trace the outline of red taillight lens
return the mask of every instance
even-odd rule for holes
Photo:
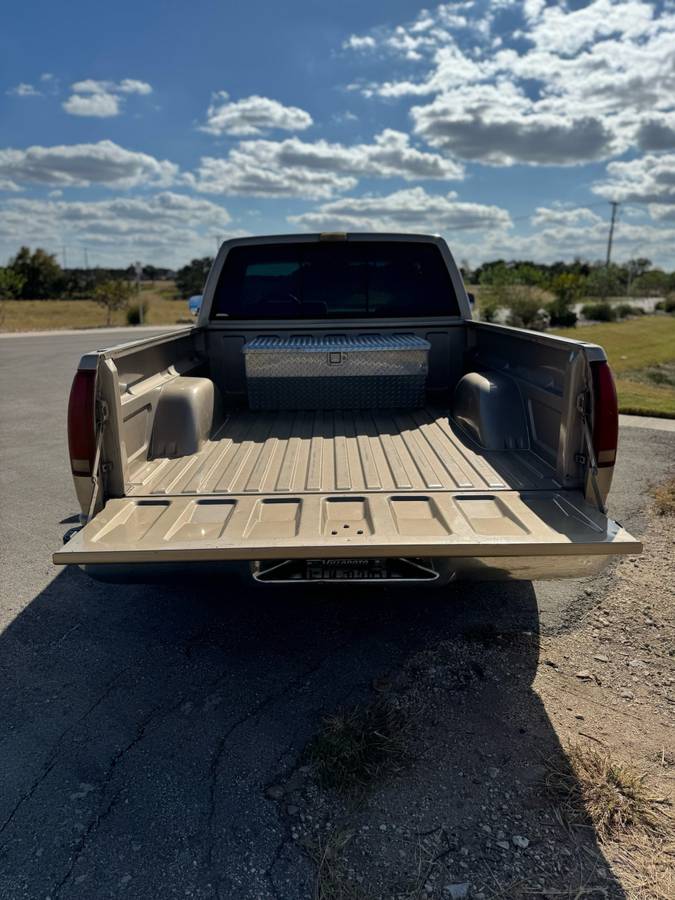
[[[96,370],[78,370],[73,381],[70,394],[68,408],[68,440],[72,474],[83,476],[91,476],[94,462],[96,441],[95,434],[95,392]]]
[[[616,389],[612,373],[607,362],[591,363],[593,379],[594,408],[593,413],[593,443],[598,467],[614,466],[618,441],[618,405]]]

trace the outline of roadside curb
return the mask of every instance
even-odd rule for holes
[[[655,417],[620,414],[619,419],[620,428],[630,427],[631,428],[640,428],[675,433],[675,419],[671,419]]]

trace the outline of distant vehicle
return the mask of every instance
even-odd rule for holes
[[[197,316],[200,310],[203,298],[202,295],[192,295],[188,300],[188,304],[189,310],[192,315]]]
[[[613,556],[640,553],[641,544],[605,514],[617,447],[618,415],[614,384],[604,351],[591,343],[473,320],[466,290],[449,249],[441,238],[421,235],[320,234],[236,239],[222,244],[208,280],[199,325],[84,355],[75,376],[67,414],[72,473],[86,525],[54,556],[55,563],[83,565],[93,576],[134,581],[220,563],[249,561],[254,579],[264,582],[432,582],[578,577],[598,573]]]

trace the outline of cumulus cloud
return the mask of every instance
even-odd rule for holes
[[[201,130],[214,135],[252,136],[259,135],[272,130],[299,131],[304,130],[314,124],[311,115],[298,107],[288,106],[269,98],[255,95],[235,101],[231,101],[226,91],[215,93],[207,112],[207,122],[201,126]]]
[[[359,177],[402,178],[406,180],[461,179],[464,174],[463,167],[438,154],[421,151],[411,145],[407,134],[386,128],[369,144],[344,145],[325,141],[305,142],[295,137],[280,141],[259,140],[242,142],[223,159],[208,157],[203,159],[191,181],[197,190],[207,193],[249,194],[261,196],[298,196],[313,199],[322,199],[355,187]]]
[[[648,116],[641,121],[636,135],[637,143],[641,150],[648,151],[656,151],[675,150],[675,111],[674,113]]]
[[[62,104],[64,110],[72,115],[104,118],[117,116],[121,111],[125,97],[132,94],[145,95],[152,93],[152,87],[148,83],[133,79],[124,79],[118,83],[111,81],[85,79],[71,84],[71,95]]]
[[[587,207],[539,207],[532,218],[534,230],[532,235],[513,238],[512,255],[527,254],[527,258],[543,261],[579,256],[592,260],[604,259],[606,248],[609,210],[604,216]],[[636,255],[647,255],[654,261],[672,265],[672,248],[675,243],[675,229],[656,226],[644,219],[640,221],[622,221],[614,236],[614,258],[626,260]],[[641,252],[649,247],[648,253]]]
[[[464,158],[499,165],[521,162],[531,164],[573,164],[614,157],[637,145],[645,150],[672,149],[675,84],[675,13],[672,7],[635,0],[593,0],[580,8],[531,0],[521,4],[512,3],[490,4],[487,14],[479,4],[444,4],[431,11],[422,11],[414,21],[390,28],[380,28],[356,39],[372,38],[374,51],[419,63],[409,77],[351,85],[368,97],[399,98],[431,98],[411,111],[416,133],[433,145]],[[507,5],[511,16],[521,16],[521,27],[510,33],[502,27],[498,35],[492,31],[496,20]]]
[[[62,105],[64,110],[71,115],[104,118],[117,116],[120,111],[120,102],[118,97],[105,91],[88,94],[72,94]]]
[[[360,51],[374,49],[377,44],[373,36],[358,36],[353,34],[348,39],[343,42],[343,49]]]
[[[551,208],[538,207],[531,218],[533,226],[570,226],[574,227],[592,225],[596,225],[604,221],[598,213],[586,207],[572,207],[557,205]]]
[[[429,194],[421,186],[397,191],[387,195],[340,198],[323,204],[311,212],[289,217],[289,222],[306,230],[387,231],[412,231],[450,234],[455,230],[505,230],[512,224],[508,211],[496,206],[459,201],[454,191],[444,195]]]
[[[130,259],[138,256],[171,263],[184,262],[193,252],[213,253],[214,236],[232,232],[230,215],[224,207],[206,199],[165,191],[149,197],[124,197],[92,202],[24,199],[10,199],[0,205],[0,245],[14,253],[13,242],[18,234],[25,243],[39,243],[45,247],[67,245],[95,247],[97,256],[119,264],[126,264]]]
[[[35,88],[32,84],[22,82],[6,91],[6,95],[12,95],[21,97],[40,96],[41,92]]]
[[[651,154],[628,161],[614,161],[607,166],[607,180],[594,184],[592,190],[601,197],[622,202],[649,204],[650,213],[656,218],[664,218],[670,214],[665,207],[675,208],[675,153],[658,155]]]
[[[173,183],[178,175],[178,166],[166,160],[159,160],[148,154],[128,150],[108,140],[92,144],[59,145],[50,147],[32,146],[22,150],[8,148],[0,150],[0,177],[15,184],[28,183],[66,187],[86,187],[92,185],[101,185],[117,188],[129,188],[146,185],[167,186]]]
[[[497,165],[510,165],[517,162],[566,165],[607,157],[614,149],[614,133],[602,120],[592,115],[566,114],[560,111],[536,109],[536,105],[520,90],[511,84],[462,86],[450,95],[442,95],[430,104],[413,107],[411,111],[415,131],[431,145],[466,159]]]

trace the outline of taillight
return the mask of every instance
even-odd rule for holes
[[[72,474],[80,476],[91,476],[94,464],[96,442],[95,431],[95,392],[96,370],[78,370],[73,381],[69,398],[68,409],[68,442]]]
[[[616,389],[612,373],[607,361],[591,363],[591,368],[593,379],[593,443],[598,467],[606,467],[613,466],[615,462],[618,439],[618,405]]]

